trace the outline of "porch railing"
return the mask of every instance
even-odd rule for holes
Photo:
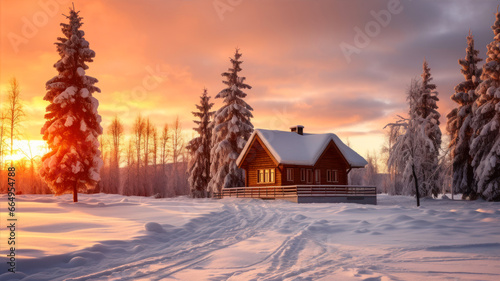
[[[376,196],[376,186],[344,185],[294,185],[292,186],[274,186],[252,187],[223,188],[221,192],[214,194],[214,197],[221,198],[227,197],[256,198],[268,199],[294,197],[329,197],[352,196]]]

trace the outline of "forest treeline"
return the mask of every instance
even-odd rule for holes
[[[252,88],[241,74],[242,55],[237,48],[227,71],[222,73],[224,88],[214,97],[223,103],[215,112],[206,88],[193,112],[196,135],[187,142],[178,117],[171,123],[158,127],[146,116],[138,115],[127,133],[122,122],[117,115],[106,129],[101,127],[101,116],[97,113],[98,101],[92,94],[101,90],[95,86],[97,79],[86,75],[85,71],[95,55],[80,28],[83,20],[74,9],[70,9],[69,22],[61,24],[64,37],[58,37],[57,48],[61,58],[54,66],[60,73],[47,82],[47,93],[44,99],[49,102],[42,132],[48,151],[43,157],[35,156],[30,145],[23,153],[26,157],[16,162],[17,176],[17,193],[50,193],[61,194],[73,191],[75,202],[77,192],[99,192],[129,195],[167,197],[186,195],[194,197],[206,197],[223,189],[244,185],[244,172],[234,163],[254,129],[251,121],[253,109],[245,100],[247,90]],[[492,42],[487,47],[486,59],[483,66],[471,32],[466,38],[467,46],[464,59],[458,60],[463,78],[450,96],[457,106],[446,115],[446,131],[449,141],[443,142],[438,104],[439,99],[428,62],[424,59],[420,78],[412,78],[406,91],[409,112],[404,116],[395,116],[396,121],[386,125],[386,143],[379,153],[374,152],[367,156],[368,167],[350,172],[350,184],[376,185],[379,191],[391,194],[413,195],[418,194],[424,197],[435,197],[444,192],[460,193],[464,199],[500,200],[500,14],[497,10],[496,19],[492,28],[494,35]],[[6,102],[2,103],[0,115],[0,163],[4,169],[12,163],[15,139],[22,139],[22,127],[25,117],[19,82],[14,77],[10,82]],[[388,169],[383,173],[379,167],[379,157]],[[6,181],[0,179],[2,190],[6,190]],[[6,177],[3,168],[0,177]]]
[[[96,193],[100,192],[127,195],[166,197],[170,197],[189,194],[187,167],[189,159],[189,154],[186,149],[186,138],[181,126],[181,121],[178,117],[169,124],[158,126],[152,123],[150,118],[138,115],[129,131],[126,131],[123,122],[116,115],[112,120],[111,124],[104,130],[104,134],[99,137],[100,150],[103,163],[100,174],[101,179],[95,188],[88,190],[88,193]],[[40,149],[29,143],[24,149],[13,149],[13,154],[21,153],[25,157],[12,163],[17,171],[17,194],[49,194],[54,193],[41,178],[39,172],[42,162],[41,156],[32,153]],[[12,164],[9,160],[10,150],[10,139],[8,119],[3,119],[4,122],[0,123],[0,136],[4,136],[0,145],[0,160],[3,168]],[[15,132],[12,143],[23,135]],[[7,185],[2,181],[2,191],[7,191]],[[2,176],[6,177],[6,169],[2,169]],[[22,128],[21,121],[18,128]]]

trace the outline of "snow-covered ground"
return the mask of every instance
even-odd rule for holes
[[[3,228],[0,238],[2,247],[0,280],[264,280],[500,280],[500,203],[424,199],[420,208],[415,207],[414,198],[381,195],[377,206],[350,204],[298,204],[282,201],[269,201],[234,199],[215,200],[207,199],[194,200],[187,198],[159,199],[113,195],[81,195],[77,204],[71,202],[71,196],[22,195],[17,197],[17,274],[8,273],[6,265],[6,233]],[[6,222],[7,201],[4,195],[0,200],[2,226]]]

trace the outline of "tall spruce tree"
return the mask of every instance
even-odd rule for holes
[[[436,90],[436,85],[431,82],[432,80],[430,69],[426,60],[424,59],[421,85],[422,87],[421,94],[416,96],[413,107],[410,104],[410,113],[412,119],[420,118],[422,120],[418,126],[422,126],[425,133],[432,143],[432,148],[425,151],[425,155],[422,155],[426,159],[421,163],[426,163],[423,167],[422,180],[423,189],[427,191],[423,196],[428,196],[432,195],[436,198],[440,190],[439,154],[440,153],[442,132],[439,127],[440,123],[439,119],[440,115],[437,110],[438,93]]]
[[[189,174],[188,182],[190,186],[190,192],[192,197],[197,198],[202,198],[206,196],[207,187],[210,180],[210,156],[212,132],[211,123],[212,117],[215,112],[211,110],[213,103],[210,103],[210,96],[207,95],[207,89],[205,89],[202,95],[200,104],[196,106],[199,111],[197,112],[192,112],[194,116],[200,119],[193,122],[199,126],[193,129],[199,134],[199,136],[191,140],[186,147],[192,156],[190,165],[188,170]]]
[[[413,80],[409,89],[407,99],[409,103],[409,118],[400,117],[396,123],[391,123],[385,126],[391,128],[391,132],[397,131],[401,132],[389,148],[389,153],[388,166],[390,170],[395,170],[397,174],[401,174],[402,188],[401,193],[407,195],[414,194],[426,197],[432,196],[437,197],[441,181],[441,177],[439,169],[439,153],[441,142],[441,132],[439,126],[439,119],[440,115],[437,111],[438,94],[435,90],[436,86],[431,83],[432,77],[427,63],[424,59],[423,68],[422,81],[420,82]]]
[[[465,80],[458,84],[455,88],[455,92],[450,98],[459,105],[448,114],[447,130],[450,136],[450,140],[449,149],[451,154],[453,170],[452,177],[453,181],[452,183],[454,192],[463,194],[462,198],[475,197],[474,186],[475,186],[472,163],[472,157],[470,154],[470,144],[473,131],[471,125],[473,117],[472,112],[472,107],[476,100],[477,96],[475,90],[480,83],[481,70],[477,65],[482,59],[478,58],[479,51],[474,49],[474,40],[470,30],[467,39],[466,57],[458,61],[462,67],[461,71]]]
[[[422,82],[421,80],[422,90],[421,95],[417,97],[414,111],[416,115],[429,120],[431,124],[434,124],[436,129],[426,130],[429,137],[433,142],[433,144],[436,149],[436,153],[439,154],[439,149],[441,145],[441,131],[439,130],[440,120],[439,122],[440,115],[438,111],[437,101],[439,101],[438,94],[436,90],[436,85],[432,83],[433,78],[431,76],[430,69],[426,60],[424,59],[423,65]]]
[[[236,160],[254,129],[250,119],[254,117],[251,112],[253,110],[243,99],[248,95],[242,91],[245,89],[251,89],[251,86],[244,83],[246,77],[239,77],[238,73],[242,70],[240,66],[242,62],[240,59],[241,55],[237,48],[234,57],[230,59],[232,66],[227,72],[221,74],[227,80],[222,82],[228,86],[215,96],[224,99],[224,105],[215,113],[212,137],[211,162],[210,174],[211,178],[208,188],[210,192],[220,192],[222,188],[236,187],[244,185],[244,171],[236,166]]]
[[[43,99],[51,103],[47,106],[45,116],[46,122],[42,128],[43,139],[47,142],[50,151],[42,157],[43,164],[40,169],[40,175],[57,196],[68,191],[73,191],[73,200],[77,203],[77,192],[94,188],[100,179],[100,170],[103,164],[99,147],[98,136],[102,134],[101,118],[97,111],[99,103],[93,96],[93,92],[101,92],[94,84],[99,80],[85,75],[85,70],[88,69],[87,62],[92,62],[95,56],[95,52],[89,48],[89,44],[84,38],[84,32],[79,28],[83,25],[82,18],[72,6],[68,18],[69,24],[61,23],[63,36],[55,43],[61,59],[56,62],[54,66],[59,74],[46,83],[47,93]]]
[[[390,128],[392,132],[397,131],[402,132],[396,136],[394,141],[389,149],[388,167],[399,175],[402,184],[400,192],[404,195],[417,195],[417,200],[420,195],[426,197],[433,195],[429,187],[433,186],[434,176],[435,170],[428,170],[431,166],[435,165],[435,159],[429,156],[432,155],[434,150],[434,144],[426,131],[427,123],[431,121],[418,115],[416,111],[417,106],[422,94],[422,86],[420,82],[413,79],[407,93],[407,99],[409,103],[409,118],[404,118],[400,116],[397,122],[385,125]]]
[[[494,201],[500,201],[500,14],[497,9],[495,24],[491,27],[494,33],[493,41],[487,47],[487,57],[486,62],[483,66],[481,78],[483,80],[476,90],[478,96],[476,102],[473,106],[473,121],[472,126],[474,133],[472,140],[470,153],[473,158],[472,163],[474,170],[474,177],[477,184],[477,188],[476,192],[484,199]]]

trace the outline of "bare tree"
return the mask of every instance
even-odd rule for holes
[[[391,149],[394,145],[399,137],[405,133],[404,127],[400,126],[390,126],[388,131],[386,131],[386,142],[382,148],[382,153],[384,162],[386,163],[387,171],[389,175],[389,179],[384,181],[383,186],[384,191],[392,195],[398,195],[402,194],[403,185],[402,180],[402,176],[400,171],[397,166],[393,165],[389,165],[389,159],[391,155]]]
[[[6,112],[2,109],[2,111],[0,115],[0,169],[3,169],[4,160],[5,150],[5,146],[6,128],[7,116]]]
[[[171,137],[170,136],[170,132],[168,124],[165,124],[161,132],[159,139],[159,158],[160,168],[157,186],[155,187],[160,191],[159,193],[164,197],[174,195],[169,191],[167,179],[167,170],[166,168],[168,160],[170,156],[170,151],[169,146]]]
[[[10,80],[10,88],[8,92],[7,113],[6,117],[8,122],[8,126],[10,135],[10,156],[12,157],[14,153],[14,141],[19,135],[19,127],[25,115],[20,95],[19,83],[15,77]],[[13,164],[13,160],[11,159],[11,165]]]
[[[142,151],[141,147],[143,143],[143,139],[145,128],[145,122],[143,118],[139,115],[136,119],[133,128],[133,132],[135,140],[136,154],[136,178],[135,176],[136,181],[134,186],[138,195],[145,195],[143,188],[140,188],[142,181],[143,177],[141,173],[141,151]]]
[[[111,139],[111,151],[110,172],[111,180],[110,185],[111,183],[110,189],[112,193],[119,193],[120,181],[120,175],[119,171],[121,151],[121,144],[123,137],[124,129],[122,124],[118,117],[119,116],[115,116],[110,125],[108,129]]]
[[[152,125],[149,118],[148,118],[143,122],[145,122],[144,127],[144,164],[146,168],[149,164],[150,144],[150,140],[152,132]]]
[[[143,173],[145,177],[143,181],[143,185],[147,196],[148,195],[154,194],[153,187],[154,178],[151,173],[154,168],[152,164],[152,156],[154,159],[154,134],[155,128],[153,124],[150,120],[150,118],[145,119],[144,132],[144,162],[145,164]]]
[[[366,159],[368,163],[368,164],[364,169],[363,180],[362,178],[363,185],[374,185],[378,187],[376,188],[380,191],[378,172],[378,162],[377,155],[374,151],[372,154],[368,153],[367,152],[367,157]]]
[[[151,148],[151,152],[153,159],[153,163],[152,161],[153,167],[154,178],[156,178],[157,174],[158,146],[158,133],[157,128],[153,126],[152,128],[151,139],[152,143]]]
[[[155,196],[161,197],[165,197],[165,188],[162,184],[162,177],[165,177],[160,173],[158,171],[158,163],[159,153],[158,155],[159,149],[159,140],[158,131],[156,127],[152,127],[152,135],[151,140],[152,146],[151,144],[152,162],[153,171],[152,180],[152,191]]]
[[[173,125],[172,138],[172,157],[173,157],[172,161],[174,164],[179,162],[184,146],[184,140],[182,136],[182,128],[179,121],[179,117],[177,116],[175,121]]]
[[[184,140],[182,136],[182,129],[179,121],[179,117],[177,116],[173,125],[172,137],[171,141],[172,155],[172,164],[173,162],[172,177],[174,190],[176,191],[176,195],[180,195],[183,194],[182,188],[179,185],[180,181],[178,180],[180,179],[178,163],[180,162],[184,147]]]
[[[37,159],[41,159],[41,157],[33,154],[32,146],[30,140],[28,140],[27,143],[27,149],[25,150],[21,149],[21,151],[30,163],[29,172],[29,185],[32,189],[32,193],[37,194],[41,194],[42,192],[41,180],[38,176],[35,171],[35,163]]]
[[[126,150],[126,177],[121,194],[130,196],[131,195],[135,195],[136,190],[134,188],[136,180],[135,181],[134,173],[137,171],[132,168],[135,164],[134,155],[135,151],[134,150],[134,145],[133,140],[129,139],[128,144]]]
[[[147,118],[144,122],[144,144],[143,142],[144,148],[143,147],[144,155],[144,165],[143,172],[144,178],[142,182],[143,187],[146,195],[147,196],[151,195],[152,191],[151,185],[150,166],[150,158],[151,150],[150,145],[151,147],[151,141],[153,130],[153,126],[149,118]]]
[[[6,147],[5,142],[6,132],[6,126],[5,126],[7,119],[7,115],[5,111],[1,108],[2,111],[0,115],[0,190],[4,191],[3,190],[4,183],[3,178],[3,174],[1,171],[4,167],[4,158]]]
[[[109,139],[104,135],[99,136],[99,142],[100,146],[101,156],[103,163],[100,174],[101,174],[101,179],[94,190],[92,192],[98,193],[100,192],[109,193],[113,193],[110,187],[111,178],[110,173],[110,148]]]
[[[168,124],[165,124],[163,128],[162,133],[160,139],[160,160],[162,167],[163,175],[165,172],[165,166],[167,162],[169,155],[168,142],[169,144],[170,139],[170,135],[169,128]]]

